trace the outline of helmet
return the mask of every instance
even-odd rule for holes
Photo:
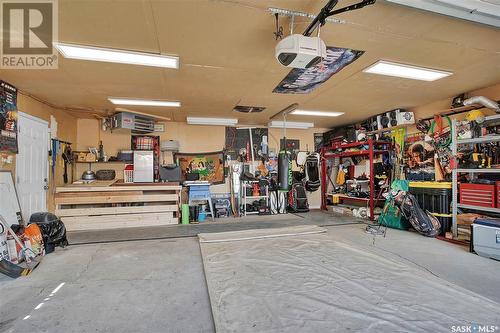
[[[480,122],[484,121],[484,115],[482,111],[475,109],[477,110],[472,110],[468,112],[466,116],[466,120],[470,122],[475,121],[479,123],[482,123]]]

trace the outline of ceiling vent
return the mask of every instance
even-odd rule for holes
[[[238,105],[234,107],[233,110],[234,111],[245,113],[256,113],[261,112],[266,109],[264,108],[266,107],[250,106]]]

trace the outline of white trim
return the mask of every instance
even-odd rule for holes
[[[50,171],[49,156],[48,152],[51,148],[50,147],[50,131],[49,122],[40,118],[23,112],[18,110],[18,122],[17,124],[18,128],[17,139],[19,142],[19,137],[23,134],[22,127],[19,126],[20,122],[20,118],[24,118],[24,119],[33,121],[40,124],[45,127],[47,134],[48,140],[46,144],[47,151],[46,172],[45,176],[47,180],[47,185],[51,186],[50,185],[51,180],[50,175]],[[16,156],[15,171],[15,177],[14,181],[17,191],[18,181],[18,169],[20,166],[18,162]],[[48,202],[49,195],[49,191],[47,189],[45,196],[45,201],[44,205],[46,211],[49,205]],[[25,216],[25,213],[23,212],[21,206],[21,213],[25,221],[29,221],[30,216]]]
[[[23,117],[40,123],[46,125],[48,128],[49,126],[49,122],[47,121],[32,115],[22,112],[23,111],[18,111],[19,117]]]

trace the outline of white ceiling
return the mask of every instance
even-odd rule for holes
[[[178,55],[181,63],[179,70],[76,60],[60,58],[59,70],[1,70],[0,78],[35,96],[62,107],[83,109],[79,116],[89,117],[96,112],[103,114],[114,111],[114,106],[107,100],[107,96],[176,100],[182,101],[182,108],[133,107],[138,110],[169,117],[176,121],[185,121],[187,116],[237,117],[244,124],[266,124],[270,116],[293,103],[299,103],[301,108],[346,112],[342,117],[331,118],[294,116],[289,121],[312,121],[319,127],[342,125],[397,107],[410,107],[420,105],[500,82],[500,29],[380,1],[363,9],[338,15],[346,24],[327,23],[320,33],[327,45],[352,48],[366,51],[364,55],[337,74],[312,93],[305,95],[284,95],[271,92],[289,71],[274,60],[274,17],[266,10],[269,6],[317,14],[326,1],[298,0],[255,1],[249,0],[59,0],[59,40],[63,42],[165,54]],[[381,59],[451,71],[453,76],[432,82],[419,81],[362,73],[363,69]],[[266,106],[265,112],[250,114],[235,113],[231,110],[236,104]],[[310,21],[303,18],[296,20],[296,31],[303,31]],[[283,19],[281,23],[288,32],[288,19]],[[340,1],[340,7],[356,1]]]

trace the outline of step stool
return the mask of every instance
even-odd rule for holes
[[[192,183],[187,185],[188,187],[188,204],[191,205],[192,201],[208,201],[210,212],[206,212],[206,214],[211,216],[213,222],[215,218],[211,197],[210,190],[210,184],[196,184]]]

